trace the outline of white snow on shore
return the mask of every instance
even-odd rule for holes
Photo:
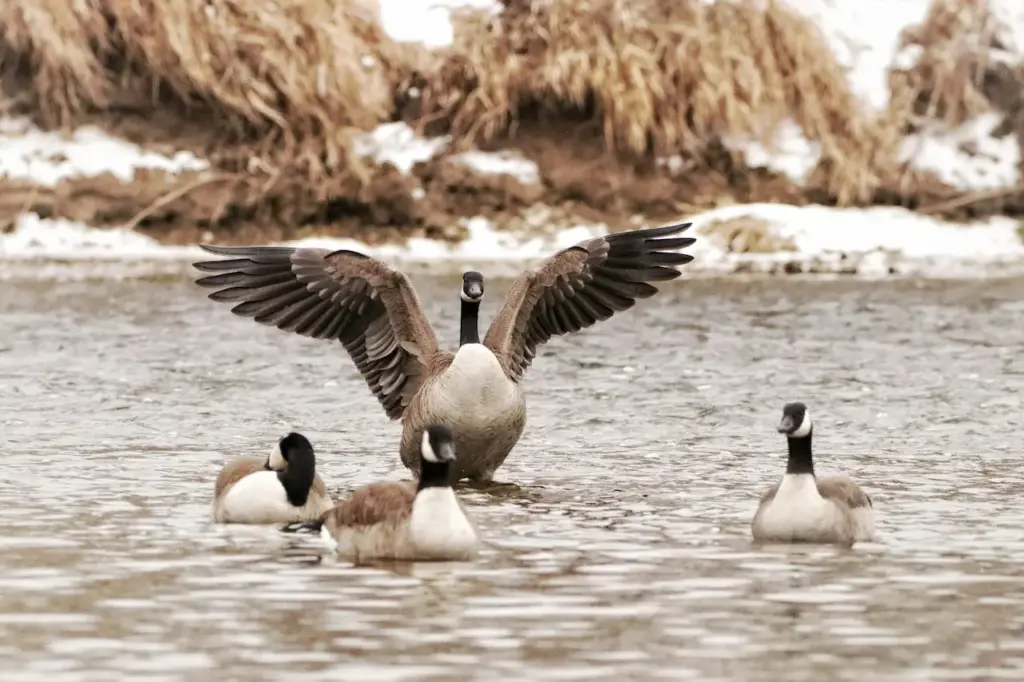
[[[52,186],[69,177],[98,175],[110,172],[127,183],[133,178],[135,170],[140,168],[159,169],[174,173],[189,170],[201,171],[209,165],[189,152],[179,152],[171,157],[144,150],[134,143],[111,137],[95,126],[83,126],[70,135],[43,131],[24,118],[0,119],[0,178],[31,181],[46,186]]]
[[[898,207],[877,207],[865,209],[840,209],[816,205],[796,206],[781,204],[745,204],[721,208],[694,217],[695,228],[700,234],[716,222],[748,217],[763,222],[774,236],[791,243],[795,250],[770,253],[729,253],[713,238],[703,239],[695,245],[695,255],[705,262],[704,268],[732,272],[739,270],[756,272],[776,271],[780,264],[795,267],[800,272],[845,273],[872,277],[893,274],[929,276],[972,276],[1024,271],[1024,230],[1020,222],[1010,218],[998,217],[966,225],[951,224]]]
[[[901,160],[911,160],[917,169],[933,171],[944,181],[961,189],[992,189],[1015,186],[1020,181],[1020,151],[1016,135],[1012,134],[997,138],[992,135],[993,130],[1000,124],[1002,116],[990,112],[977,117],[954,129],[930,131],[926,134],[909,135],[901,141]]]
[[[377,163],[390,163],[403,173],[409,173],[415,164],[429,160],[446,148],[450,142],[450,136],[427,138],[420,136],[405,122],[394,122],[380,125],[371,131],[356,136],[352,149],[361,156],[371,158]]]
[[[695,223],[689,234],[699,239],[688,251],[697,258],[683,269],[686,276],[714,275],[741,272],[778,272],[782,265],[791,271],[868,276],[909,275],[932,276],[979,276],[1024,273],[1024,234],[1018,222],[1005,217],[967,226],[947,224],[897,207],[852,210],[815,206],[799,207],[781,204],[751,204],[726,207],[690,218]],[[12,266],[62,261],[77,263],[179,263],[182,269],[193,260],[212,257],[196,247],[166,247],[139,233],[114,229],[94,229],[65,220],[44,220],[30,213],[19,220],[10,233],[0,235],[0,271],[16,272]],[[306,239],[286,245],[354,249],[404,265],[418,265],[434,271],[457,270],[466,267],[505,266],[504,271],[516,271],[578,241],[609,232],[605,225],[581,225],[559,231],[549,238],[521,238],[498,230],[484,217],[465,221],[470,237],[454,246],[420,237],[404,243],[373,247],[350,239]],[[775,235],[792,243],[796,250],[771,253],[728,253],[726,246],[706,231],[715,222],[751,217],[764,222]],[[35,265],[17,271],[39,273]],[[109,275],[119,276],[120,264]]]

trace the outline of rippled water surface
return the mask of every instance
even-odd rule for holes
[[[289,428],[301,429],[318,447],[320,472],[337,495],[372,480],[404,476],[397,457],[398,424],[387,420],[338,344],[306,340],[235,317],[184,279],[158,281],[6,282],[0,290],[0,652],[4,682],[138,680],[685,680],[718,681],[1024,679],[1024,444],[1024,282],[683,282],[596,328],[548,343],[526,377],[530,416],[524,437],[496,478],[520,489],[461,493],[489,543],[476,563],[353,568],[327,555],[312,541],[267,528],[214,526],[208,517],[214,477],[227,455],[264,452]],[[860,479],[878,507],[879,541],[852,549],[752,547],[748,525],[760,493],[784,472],[785,442],[773,429],[785,401],[806,400],[815,415],[819,472],[847,472]],[[443,340],[457,341],[457,280],[417,276],[416,283]],[[506,283],[492,282],[484,312],[488,320]]]

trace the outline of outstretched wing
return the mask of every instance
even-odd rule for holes
[[[484,339],[484,344],[500,358],[513,380],[518,381],[532,362],[538,347],[553,336],[576,332],[633,306],[637,299],[652,297],[659,290],[649,282],[669,281],[682,274],[673,267],[691,262],[694,256],[676,252],[693,244],[697,239],[675,236],[690,228],[691,222],[674,225],[623,232],[587,240],[556,253],[537,268],[523,273],[513,284]]]
[[[207,252],[230,257],[225,260],[202,261],[192,264],[199,271],[212,274],[195,280],[199,286],[218,289],[208,296],[214,301],[233,303],[232,313],[311,338],[340,341],[390,419],[399,419],[424,378],[428,365],[439,354],[436,336],[424,314],[415,290],[405,274],[380,261],[354,251],[282,247],[233,247],[201,245]]]

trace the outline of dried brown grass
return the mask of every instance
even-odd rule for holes
[[[457,21],[455,46],[439,54],[392,42],[379,27],[377,0],[251,0],[10,0],[0,5],[0,61],[5,83],[31,84],[17,95],[43,124],[66,128],[125,110],[146,121],[158,140],[168,119],[193,122],[204,130],[202,147],[224,179],[190,192],[213,196],[180,213],[197,216],[210,204],[209,225],[265,219],[284,226],[337,221],[337,215],[375,225],[441,224],[423,217],[413,196],[416,178],[365,165],[348,151],[350,133],[392,118],[407,104],[404,85],[414,82],[423,92],[416,116],[421,126],[450,129],[458,143],[496,141],[515,134],[520,123],[541,120],[585,133],[602,155],[604,147],[641,160],[681,153],[736,192],[751,179],[745,166],[721,175],[722,137],[756,135],[769,144],[777,123],[791,118],[822,148],[822,159],[807,188],[795,189],[820,202],[869,203],[885,196],[903,197],[925,186],[897,160],[900,138],[914,120],[927,115],[958,122],[985,107],[986,51],[993,27],[986,0],[935,0],[927,21],[904,39],[923,48],[915,68],[894,74],[890,109],[879,115],[866,111],[851,92],[846,75],[813,22],[776,1],[738,0],[707,5],[702,0],[505,0],[506,12],[498,19],[467,11]],[[629,210],[648,210],[672,192],[637,172]],[[139,216],[172,215],[185,200],[176,195]],[[462,184],[464,179],[442,175],[437,185]],[[629,192],[611,181],[607,194]],[[595,184],[589,167],[579,182]],[[682,182],[664,180],[684,194]]]
[[[280,171],[273,159],[297,165],[314,181],[357,162],[346,153],[350,128],[368,128],[391,117],[396,84],[424,57],[413,48],[394,44],[383,33],[378,20],[378,4],[373,0],[305,0],[288,3],[264,0],[9,0],[0,5],[0,64],[9,78],[13,71],[32,79],[32,112],[48,126],[71,127],[88,112],[123,108],[177,111],[182,117],[196,117],[215,132],[221,142],[253,142],[255,156],[266,156],[262,168]]]
[[[890,72],[890,86],[893,92],[906,92],[908,101],[912,103],[912,116],[957,125],[991,109],[990,104],[983,90],[985,74],[989,67],[989,56],[998,28],[988,0],[932,0],[924,22],[904,31],[899,43],[903,50],[916,49],[918,58],[908,69],[893,68]]]
[[[796,245],[792,238],[781,236],[773,224],[763,219],[753,216],[741,216],[729,219],[718,219],[702,225],[700,232],[716,242],[729,253],[775,253],[787,251],[796,251]]]
[[[710,140],[726,133],[769,136],[782,119],[794,118],[809,138],[822,144],[828,190],[842,202],[868,200],[879,181],[878,166],[888,138],[855,101],[845,74],[812,21],[779,3],[724,2],[707,5],[699,0],[552,0],[514,4],[501,20],[470,13],[460,18],[455,48],[424,94],[425,111],[449,119],[456,137],[476,141],[493,139],[514,132],[518,118],[531,109],[552,113],[591,112],[600,119],[608,147],[638,155],[682,153],[699,156]]]

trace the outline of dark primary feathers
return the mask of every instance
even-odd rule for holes
[[[675,251],[693,244],[697,239],[686,237],[673,237],[689,229],[691,222],[667,226],[622,232],[583,241],[552,256],[537,268],[523,273],[513,284],[483,341],[506,365],[514,381],[520,379],[535,357],[536,348],[554,336],[575,332],[633,306],[637,299],[652,297],[659,290],[649,283],[673,280],[682,274],[674,267],[692,262],[693,256]]]
[[[282,247],[226,247],[202,245],[204,251],[232,258],[193,263],[200,272],[216,273],[196,280],[199,286],[219,289],[208,296],[214,301],[235,303],[231,312],[283,330],[318,339],[340,340],[390,419],[399,419],[439,351],[435,334],[421,309],[418,298],[406,275],[382,262],[354,251]]]
[[[214,301],[235,303],[232,313],[312,338],[340,340],[390,418],[399,419],[428,373],[450,362],[453,354],[439,350],[435,333],[424,314],[408,276],[385,263],[353,251],[282,247],[228,247],[201,245],[204,250],[230,259],[193,263],[196,270],[212,274],[196,280],[200,286],[219,289],[208,296]],[[637,299],[653,296],[658,290],[649,282],[669,281],[682,274],[673,267],[691,262],[694,256],[675,251],[692,245],[696,239],[675,236],[690,228],[691,222],[662,227],[628,231],[586,240],[550,256],[539,268],[525,272],[515,281],[483,341],[502,362],[512,379],[518,381],[533,360],[537,347],[555,335],[570,334],[633,306]]]

